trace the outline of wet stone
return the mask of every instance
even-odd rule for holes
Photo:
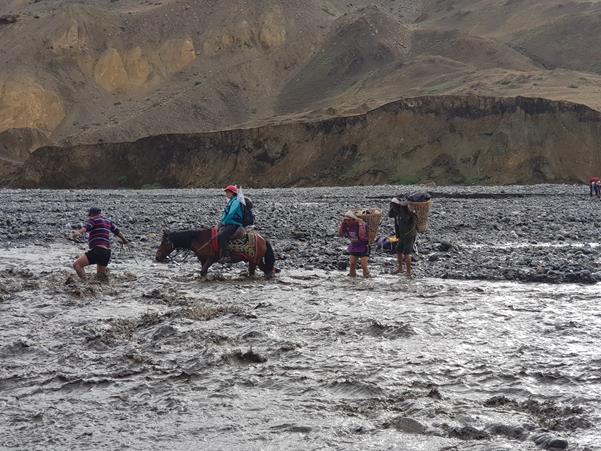
[[[463,440],[487,440],[490,438],[490,434],[482,430],[477,429],[471,426],[465,426],[463,427],[454,427],[450,429],[448,433],[449,437],[456,438]]]
[[[533,436],[533,440],[536,445],[546,450],[551,451],[560,451],[568,449],[568,441],[564,439],[555,437],[551,435],[542,433],[544,434],[538,434]]]
[[[159,327],[152,335],[152,339],[155,340],[159,340],[176,334],[177,333],[177,329],[172,326],[168,325],[166,325]]]
[[[414,419],[406,417],[398,417],[387,422],[386,427],[392,427],[401,432],[412,434],[425,434],[428,432],[428,428],[418,421]]]

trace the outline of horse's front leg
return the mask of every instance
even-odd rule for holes
[[[253,263],[249,262],[248,271],[248,277],[254,277],[257,265]]]
[[[206,258],[201,260],[202,264],[201,272],[201,276],[203,279],[206,278],[209,269],[214,262],[214,261],[216,261],[211,258]]]

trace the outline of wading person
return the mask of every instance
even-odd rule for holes
[[[407,277],[412,277],[412,256],[414,252],[415,241],[417,234],[417,215],[409,209],[408,202],[400,200],[398,196],[391,200],[389,216],[394,218],[395,231],[395,235],[398,240],[396,248],[398,268],[393,273],[402,275],[404,266],[405,268]]]
[[[220,251],[220,258],[223,259],[228,257],[227,246],[232,237],[238,232],[239,228],[243,226],[244,218],[244,208],[238,196],[238,188],[234,185],[229,185],[224,190],[228,201],[224,210],[224,212],[219,224],[219,235],[218,235]]]
[[[339,229],[339,236],[349,238],[351,242],[348,246],[347,250],[350,256],[350,269],[349,276],[356,277],[356,271],[357,261],[360,260],[362,271],[365,278],[369,277],[368,263],[370,251],[368,229],[368,225],[351,211],[348,211],[345,215],[342,223]]]
[[[84,279],[86,275],[85,270],[86,266],[93,265],[97,265],[97,275],[101,278],[106,278],[111,255],[110,240],[110,232],[117,236],[123,244],[128,244],[127,240],[112,221],[102,216],[100,208],[93,207],[88,210],[88,219],[84,226],[79,230],[73,233],[73,237],[76,238],[88,232],[88,239],[89,251],[82,255],[73,263],[73,267],[80,278]]]

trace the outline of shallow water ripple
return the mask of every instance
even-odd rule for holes
[[[0,314],[4,323],[0,333],[0,426],[4,432],[0,444],[4,448],[101,449],[151,449],[160,448],[187,449],[201,445],[214,449],[279,449],[320,448],[439,450],[532,450],[568,444],[570,450],[600,450],[601,362],[597,344],[601,331],[601,312],[594,287],[430,279],[404,280],[381,275],[370,280],[349,280],[339,272],[285,271],[275,281],[245,280],[237,267],[207,282],[199,281],[195,264],[163,265],[117,258],[109,285],[69,280],[68,271],[49,269],[54,262],[65,268],[77,249],[68,245],[43,251],[35,245],[0,251]]]

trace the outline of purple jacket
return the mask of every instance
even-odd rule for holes
[[[95,247],[102,247],[110,249],[110,232],[117,235],[119,232],[117,226],[111,221],[100,215],[94,217],[90,217],[84,226],[89,235],[88,238],[89,248],[92,249]]]
[[[340,230],[340,235],[348,238],[352,241],[347,248],[348,253],[367,253],[369,249],[369,242],[368,227],[365,222],[353,222],[351,223],[343,223]]]

